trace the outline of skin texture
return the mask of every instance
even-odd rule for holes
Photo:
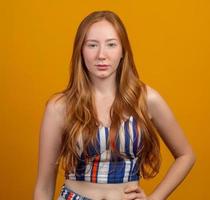
[[[87,32],[82,52],[84,60],[93,84],[93,89],[96,101],[96,106],[98,109],[98,116],[100,120],[102,125],[106,126],[110,126],[109,111],[110,107],[114,100],[115,96],[115,83],[116,71],[120,61],[122,57],[122,48],[120,40],[113,26],[107,21],[103,20],[92,25]],[[107,68],[103,69],[97,66],[99,64],[105,64],[109,66]],[[101,102],[103,102],[103,106],[101,106]]]
[[[166,145],[169,149],[175,159],[174,163],[171,166],[163,179],[153,192],[149,197],[143,197],[139,199],[154,199],[161,200],[166,199],[173,190],[182,182],[184,178],[188,173],[195,161],[195,156],[190,145],[187,140],[182,129],[175,118],[175,117],[168,105],[161,95],[154,89],[147,85],[148,93],[148,97],[147,101],[150,114],[152,116],[152,120],[156,127],[162,139]],[[134,195],[136,199],[138,194]],[[135,191],[135,189],[132,190]]]
[[[146,99],[151,119],[156,127],[163,141],[169,149],[174,159],[174,161],[162,181],[156,187],[152,193],[147,195],[142,188],[138,187],[138,181],[134,184],[115,184],[115,186],[107,184],[94,184],[94,191],[91,183],[81,182],[77,181],[76,185],[71,184],[70,180],[65,180],[65,184],[78,193],[89,194],[91,199],[105,199],[112,200],[110,196],[114,196],[114,200],[165,200],[175,188],[181,183],[192,167],[195,161],[195,157],[191,147],[186,138],[182,129],[179,125],[172,111],[162,96],[153,88],[147,85],[148,94]],[[116,32],[110,23],[106,21],[101,21],[92,25],[86,36],[86,40],[94,39],[94,42],[86,42],[82,50],[83,56],[93,84],[93,89],[95,97],[96,107],[99,119],[103,124],[108,126],[110,122],[108,115],[109,109],[114,99],[115,89],[116,70],[122,55],[122,48]],[[55,102],[59,95],[49,101],[45,108],[40,129],[40,137],[38,175],[34,195],[34,200],[52,200],[54,195],[55,185],[58,166],[56,162],[61,143],[61,138],[64,131],[65,111],[65,99],[61,99],[57,102]],[[110,66],[105,70],[101,70],[97,68],[96,64],[107,64]],[[111,38],[116,40],[107,40]]]
[[[95,79],[94,80],[106,78],[106,79],[111,76],[116,76],[116,70],[120,61],[122,57],[122,48],[119,37],[118,36],[113,26],[108,22],[104,20],[93,24],[89,29],[87,34],[86,35],[85,42],[82,51],[83,57],[90,76],[91,76],[91,80]],[[104,70],[100,70],[96,65],[98,65],[99,64],[104,64],[109,65],[108,69]]]
[[[187,174],[189,170],[192,166],[194,162],[195,158],[191,148],[183,134],[182,130],[175,119],[170,108],[168,106],[166,102],[160,95],[157,91],[148,86],[148,96],[147,100],[150,112],[152,119],[160,131],[161,136],[171,152],[175,159],[174,163],[172,164],[164,178],[149,197],[141,198],[144,199],[153,199],[155,200],[166,199],[167,197],[183,179]],[[40,144],[39,171],[37,180],[37,184],[35,192],[35,200],[44,199],[52,199],[54,188],[57,165],[55,163],[62,133],[62,129],[64,117],[64,111],[65,107],[64,103],[60,102],[55,103],[56,98],[53,98],[48,104],[45,111],[41,127]],[[144,194],[138,188],[128,187],[124,190],[125,194],[124,199],[139,199],[141,194]],[[130,198],[130,194],[131,195],[136,196]],[[93,188],[88,188],[91,190]]]

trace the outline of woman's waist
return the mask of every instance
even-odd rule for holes
[[[137,186],[139,183],[139,181],[134,181],[123,183],[105,184],[88,182],[86,181],[77,181],[66,179],[65,182],[65,186],[70,189],[84,196],[88,197],[92,199],[98,199],[121,200],[124,194],[124,191],[126,187],[131,186]]]

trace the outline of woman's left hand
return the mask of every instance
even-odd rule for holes
[[[123,200],[150,200],[149,197],[145,196],[147,195],[145,194],[143,189],[138,186],[130,186],[126,187],[124,191],[124,195]]]

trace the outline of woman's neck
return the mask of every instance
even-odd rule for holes
[[[97,81],[93,81],[93,92],[96,97],[105,97],[112,96],[114,97],[116,93],[116,82],[114,80],[102,79],[104,80]]]

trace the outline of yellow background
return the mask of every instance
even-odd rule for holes
[[[0,199],[19,199],[28,200],[32,197],[37,171],[38,147],[38,140],[40,124],[45,102],[51,94],[64,88],[68,80],[68,67],[74,38],[77,27],[81,20],[92,11],[109,9],[116,12],[121,18],[126,26],[132,47],[136,64],[142,80],[160,92],[170,106],[193,147],[197,157],[197,162],[187,178],[175,192],[170,196],[170,200],[205,200],[210,199],[209,183],[210,179],[209,173],[210,163],[210,135],[210,112],[209,77],[210,31],[210,3],[206,0],[179,0],[175,1],[161,0],[146,1],[130,0],[91,0],[87,1],[83,0],[72,1],[62,0],[58,1],[52,0],[41,1],[37,0],[28,1],[24,0],[19,0],[12,3],[5,1],[1,12],[1,70],[0,74],[1,86],[1,108],[0,171],[1,175],[0,186]],[[173,160],[168,150],[162,143],[163,163],[160,173],[155,179],[141,182],[146,192],[150,192],[161,179]],[[56,193],[57,196],[63,180],[63,172],[59,171]]]

